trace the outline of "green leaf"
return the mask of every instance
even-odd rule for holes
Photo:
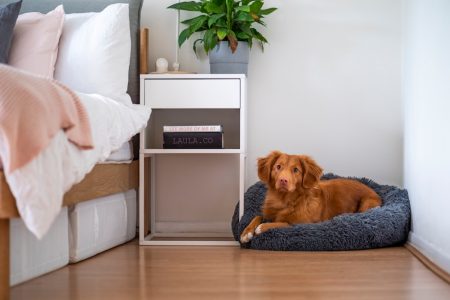
[[[252,32],[254,37],[263,43],[267,43],[268,42],[266,38],[259,32],[256,29],[252,28],[251,30]]]
[[[217,20],[216,24],[214,24],[214,27],[227,28],[227,22],[225,18],[219,18],[221,19]]]
[[[219,39],[219,40],[223,40],[227,35],[228,31],[226,28],[219,28],[217,31],[217,35]]]
[[[259,24],[263,26],[266,26],[266,23],[260,19],[256,22]]]
[[[192,35],[195,32],[199,31],[203,31],[202,27],[205,23],[208,18],[208,17],[203,15],[190,25],[189,28]]]
[[[240,23],[239,28],[239,30],[245,33],[250,36],[252,36],[253,35],[250,29],[250,26],[252,26],[248,23]]]
[[[199,42],[203,42],[203,40],[204,39],[200,38],[196,40],[195,40],[193,44],[193,50],[197,57],[198,59],[197,50],[197,43]]]
[[[193,1],[187,1],[189,2],[184,2],[176,3],[168,7],[170,9],[174,9],[188,11],[201,11],[201,3],[200,3]]]
[[[191,25],[201,19],[206,17],[205,15],[202,15],[198,16],[194,18],[185,20],[181,22],[182,24]]]
[[[244,5],[248,5],[252,0],[242,0],[242,4]]]
[[[253,22],[254,20],[252,16],[249,13],[241,11],[235,16],[235,21],[240,22]]]
[[[225,16],[225,13],[221,13],[219,14],[215,14],[209,17],[208,23],[208,27],[210,27],[217,22],[218,22],[218,20],[224,16]]]
[[[209,45],[210,50],[213,50],[216,46],[218,42],[216,38],[214,36],[211,41],[210,46]]]
[[[240,6],[235,9],[235,11],[239,11],[250,12],[250,6],[246,5],[242,6]]]
[[[212,0],[212,2],[218,6],[224,5],[225,4],[225,0]]]
[[[247,43],[248,41],[249,48],[252,48],[253,44],[253,39],[252,38],[248,38]]]
[[[185,29],[180,33],[178,40],[178,46],[181,47],[182,45],[192,34],[190,31],[190,29],[189,27]]]
[[[207,54],[211,48],[214,44],[215,37],[214,39],[215,34],[214,30],[210,29],[206,31],[204,37],[204,49]]]
[[[221,7],[212,2],[207,2],[205,6],[204,7],[207,13],[211,15],[212,14],[217,14],[222,13],[224,12],[224,8]]]
[[[277,10],[277,8],[269,8],[267,9],[262,9],[260,12],[261,15],[268,15]]]
[[[252,13],[259,14],[260,11],[263,5],[263,2],[257,1],[256,1],[250,5],[250,10]]]
[[[246,40],[250,37],[250,38],[253,36],[249,36],[247,33],[242,32],[238,32],[236,35],[237,39],[242,41],[243,40],[247,41]]]

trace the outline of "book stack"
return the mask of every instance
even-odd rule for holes
[[[201,125],[197,126],[163,126],[163,149],[220,149],[224,148],[223,129],[222,125]]]

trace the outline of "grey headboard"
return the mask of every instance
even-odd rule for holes
[[[23,0],[22,5],[21,13],[35,11],[43,13],[49,12],[62,3],[66,13],[99,12],[107,6],[114,3],[129,3],[130,19],[131,41],[131,56],[129,74],[128,92],[132,99],[133,103],[139,103],[139,40],[140,14],[143,0]],[[18,0],[0,0],[0,5],[15,2]]]

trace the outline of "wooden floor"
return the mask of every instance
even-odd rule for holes
[[[245,250],[234,247],[140,247],[133,241],[83,262],[65,267],[59,270],[12,288],[11,299],[206,299],[210,300],[227,299],[356,299],[446,299],[450,299],[450,286],[430,271],[403,247],[363,251],[341,252],[276,252]]]

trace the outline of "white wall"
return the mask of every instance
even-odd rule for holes
[[[328,171],[343,175],[366,176],[382,183],[401,185],[402,181],[402,131],[403,125],[401,107],[401,0],[267,0],[265,5],[279,7],[278,11],[266,19],[269,28],[263,29],[270,43],[263,54],[257,47],[252,49],[248,84],[249,92],[247,186],[257,181],[256,158],[276,149],[288,152],[310,154]],[[173,63],[176,50],[175,24],[176,12],[164,9],[176,0],[146,0],[143,7],[142,24],[151,28],[150,39],[150,56],[152,65],[157,57],[166,57]],[[180,53],[181,69],[198,72],[209,72],[208,60],[204,55],[198,60],[193,53],[190,45],[184,45]]]
[[[450,273],[450,194],[447,190],[450,186],[450,4],[449,0],[409,0],[405,2],[405,11],[404,78],[405,136],[405,167],[404,171],[405,185],[409,193],[412,210],[412,231],[410,235],[410,241],[426,255]]]

